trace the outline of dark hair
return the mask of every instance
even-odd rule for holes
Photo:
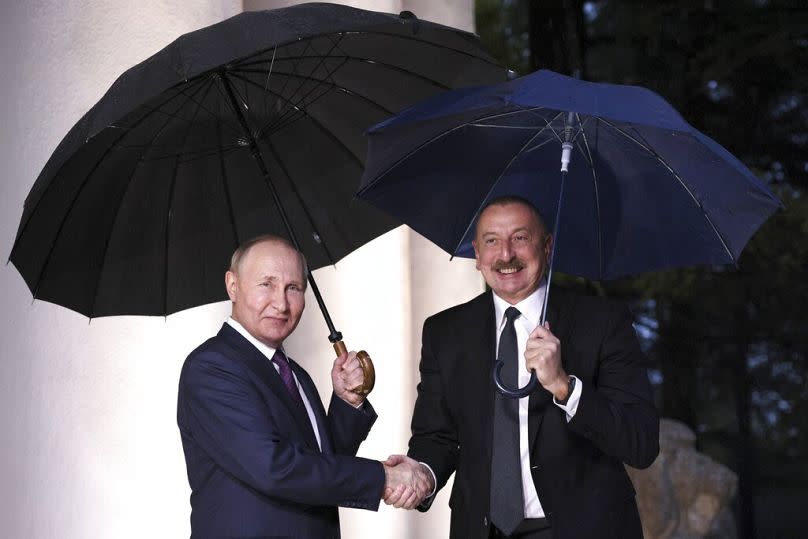
[[[543,218],[540,212],[532,202],[518,195],[502,195],[488,201],[479,212],[477,216],[477,222],[483,213],[483,212],[491,206],[503,206],[513,204],[520,204],[528,208],[533,213],[542,229],[547,233],[548,232]]]

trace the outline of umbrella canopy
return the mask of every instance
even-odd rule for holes
[[[662,97],[640,87],[590,83],[544,70],[500,85],[449,92],[415,106],[371,129],[368,158],[359,197],[380,207],[455,256],[473,257],[474,224],[486,202],[504,195],[518,195],[532,202],[546,219],[554,216],[553,243],[548,280],[554,267],[564,272],[599,280],[676,266],[734,263],[752,234],[782,204],[744,165],[713,140],[691,127]],[[525,397],[539,385],[534,372],[526,387],[516,390],[504,386],[499,376],[503,362],[496,360],[492,379],[500,393],[513,398]]]
[[[724,148],[685,122],[672,106],[655,93],[640,87],[587,82],[543,70],[502,84],[448,92],[417,105],[369,130],[369,152],[359,197],[390,213],[453,255],[473,258],[473,224],[485,202],[504,194],[519,195],[534,203],[550,225],[559,210],[553,265],[559,271],[598,280],[611,279],[647,271],[689,265],[734,263],[752,234],[782,204],[742,163]],[[563,198],[561,164],[562,144],[572,144]]]
[[[124,314],[165,315],[194,306],[227,299],[221,280],[230,254],[240,242],[261,233],[292,235],[313,269],[330,264],[399,223],[353,197],[365,159],[365,129],[416,101],[449,88],[505,80],[505,72],[482,51],[474,35],[418,19],[406,11],[399,16],[328,4],[307,4],[269,11],[248,12],[183,36],[147,60],[126,71],[70,131],[48,161],[27,198],[10,258],[37,299],[59,304],[91,317]]]

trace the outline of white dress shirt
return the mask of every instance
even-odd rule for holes
[[[519,387],[523,387],[529,382],[531,372],[525,368],[524,355],[529,335],[539,325],[546,287],[546,279],[535,292],[514,306],[522,315],[514,321],[517,338],[518,357],[522,359],[521,368],[517,368]],[[528,418],[529,396],[519,399],[519,418],[521,473],[524,498],[525,518],[540,518],[546,516],[539,500],[530,469],[530,462],[528,426]],[[554,397],[553,402],[565,411],[568,422],[575,416],[582,392],[582,385],[577,377],[571,376],[577,379],[575,386],[565,405],[560,404]],[[499,350],[499,339],[506,322],[505,311],[511,305],[492,292],[495,309],[495,323],[497,328],[496,349]],[[436,485],[436,476],[429,465],[422,462],[432,475],[434,485]],[[433,488],[429,497],[435,494],[437,488]]]
[[[251,335],[241,324],[230,317],[226,322],[237,331],[260,351],[270,362],[277,372],[280,368],[272,361],[272,357],[274,356],[276,349],[269,347]],[[322,452],[321,440],[316,420],[312,407],[296,376],[292,369],[292,374],[303,402],[314,432],[319,447]]]
[[[520,311],[521,316],[516,319],[514,324],[517,337],[518,357],[521,361],[518,370],[519,387],[523,387],[528,383],[531,373],[525,367],[524,356],[529,335],[539,324],[546,290],[545,280],[536,291],[526,298],[513,306]],[[537,518],[544,517],[545,513],[539,500],[530,469],[530,454],[528,428],[528,418],[529,396],[519,399],[519,427],[522,485],[523,489],[525,518]],[[506,324],[505,310],[511,305],[492,291],[495,309],[495,322],[497,326],[497,340],[495,350],[499,349],[500,335]],[[565,410],[567,421],[570,421],[575,414],[582,392],[582,384],[576,379],[575,388],[564,406],[560,404],[553,398],[555,404]]]

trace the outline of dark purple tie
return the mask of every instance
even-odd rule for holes
[[[280,376],[289,393],[295,401],[302,402],[300,394],[294,378],[287,358],[283,352],[278,348],[272,358],[273,363],[278,366]]]

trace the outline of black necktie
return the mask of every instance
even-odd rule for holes
[[[505,398],[497,392],[495,396],[490,499],[490,514],[492,523],[505,535],[510,535],[524,518],[524,500],[522,488],[518,408],[518,399]],[[507,322],[500,336],[498,359],[504,363],[501,372],[501,380],[510,387],[518,387],[518,361],[517,340],[514,322],[521,314],[515,307],[509,307],[505,312]]]

